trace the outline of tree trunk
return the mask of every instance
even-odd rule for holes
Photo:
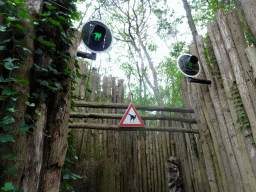
[[[16,143],[7,143],[7,151],[13,152],[17,154],[17,161],[9,161],[6,166],[10,166],[16,168],[18,172],[18,175],[14,177],[6,176],[3,178],[1,178],[1,182],[6,181],[12,182],[13,186],[19,188],[21,184],[22,175],[24,174],[24,170],[26,166],[26,159],[28,151],[28,143],[27,136],[26,132],[20,132],[19,127],[20,123],[25,122],[25,115],[27,108],[27,104],[25,103],[28,99],[25,93],[30,93],[30,85],[17,82],[13,85],[13,89],[17,90],[21,95],[16,102],[16,107],[15,105],[16,112],[13,113],[15,121],[12,125],[14,129],[13,134]],[[26,51],[27,56],[25,62],[24,60],[25,65],[20,65],[18,69],[12,70],[8,77],[13,77],[17,79],[18,76],[21,76],[24,80],[29,81],[31,76],[31,69],[33,66],[34,58],[33,60],[34,44],[34,40],[29,38],[30,35],[35,37],[35,30],[29,26],[34,21],[30,20],[24,20],[23,25],[26,30],[27,34],[21,41],[32,53]],[[34,16],[40,12],[42,7],[42,0],[33,1],[35,4],[22,7],[25,9],[28,9],[31,14],[30,16]],[[23,3],[27,3],[30,1],[26,0]],[[2,106],[6,106],[5,102]],[[0,69],[2,73],[2,68],[0,68]]]
[[[192,33],[194,43],[195,41],[196,43],[196,37],[198,34],[196,27],[194,23],[193,17],[192,16],[190,7],[187,1],[188,0],[181,0],[183,1],[183,5],[186,12],[186,18],[187,16],[189,26]]]
[[[42,101],[37,109],[41,112],[41,114],[37,119],[35,123],[36,127],[37,127],[33,134],[28,135],[28,149],[27,160],[22,182],[21,189],[25,192],[38,191],[39,186],[39,182],[41,171],[43,156],[43,150],[45,134],[46,125],[47,113],[47,109],[46,104]],[[32,118],[35,119],[37,118]]]
[[[69,87],[67,92],[60,92],[56,94],[55,98],[53,98],[53,106],[49,106],[47,117],[47,126],[49,137],[46,138],[45,145],[48,148],[44,148],[44,162],[41,177],[42,182],[40,188],[41,191],[45,191],[54,192],[59,190],[61,171],[64,164],[66,153],[68,146],[67,138],[68,132],[69,117],[71,100],[71,87]],[[75,59],[77,50],[81,40],[82,40],[82,35],[79,31],[72,29],[69,30],[77,37],[72,39],[71,37],[72,45],[68,51],[72,54],[71,60],[74,61]],[[74,71],[74,63],[68,61],[68,65],[72,71]],[[71,84],[71,80],[70,78],[61,83],[66,84]]]

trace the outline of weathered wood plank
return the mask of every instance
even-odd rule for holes
[[[112,108],[123,109],[127,109],[129,105],[130,104],[116,103],[104,103],[90,102],[78,101],[74,101],[76,105],[76,107],[82,107],[99,108]],[[194,110],[192,109],[173,108],[169,107],[151,106],[138,105],[134,105],[137,111],[138,110],[156,111],[166,111],[171,112],[188,113],[194,113]]]
[[[71,118],[97,118],[106,119],[104,118],[111,119],[122,119],[123,115],[124,114],[109,114],[103,113],[105,114],[93,113],[83,113],[71,112],[70,115]],[[197,123],[195,119],[191,118],[182,117],[172,116],[165,115],[159,116],[152,116],[140,115],[141,119],[146,120],[165,120],[180,121],[186,123],[192,124],[196,124]]]
[[[117,125],[109,125],[105,124],[101,125],[97,124],[81,123],[72,123],[74,124],[69,124],[69,128],[73,128],[71,129],[78,128],[92,129],[101,130],[107,130],[124,131],[164,131],[175,132],[192,133],[199,134],[199,131],[194,129],[188,129],[172,127],[167,127],[169,128],[164,127],[160,127],[146,126],[142,128],[143,127],[120,127]]]

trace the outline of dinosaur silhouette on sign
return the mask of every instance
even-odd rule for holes
[[[136,114],[135,116],[130,114],[127,115],[130,115],[130,118],[131,116],[130,123],[133,119],[133,123],[136,118]]]
[[[103,34],[99,33],[96,32],[92,34],[95,34],[95,39],[96,41],[98,37],[98,41],[99,41],[102,35]]]

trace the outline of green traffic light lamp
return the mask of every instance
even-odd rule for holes
[[[183,74],[187,76],[188,81],[191,82],[203,84],[211,84],[211,82],[210,80],[196,79],[192,77],[197,77],[201,71],[201,67],[196,56],[188,54],[182,54],[184,55],[180,55],[177,60],[177,65],[179,69]]]
[[[79,51],[77,52],[77,56],[94,60],[96,60],[96,53],[106,52],[106,51],[110,49],[113,43],[113,37],[112,32],[111,32],[109,27],[102,21],[97,19],[93,19],[84,23],[82,27],[82,31],[81,31],[84,36],[82,42],[83,45],[92,52],[91,54]]]

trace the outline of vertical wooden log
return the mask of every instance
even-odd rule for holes
[[[256,76],[256,50],[255,46],[251,46],[253,47],[249,47],[245,49],[246,54],[249,61],[250,66],[252,67],[253,73],[253,82],[255,82]]]
[[[163,150],[163,161],[166,162],[167,158],[168,160],[168,155],[167,142],[166,137],[168,133],[164,133],[163,131],[162,136],[162,141],[161,139]],[[164,188],[165,186],[164,190],[167,192],[168,190],[168,186],[167,179],[166,170],[165,163],[162,165],[165,167],[163,167],[164,183]],[[165,127],[169,126],[168,125],[168,121],[165,121]]]
[[[152,186],[151,184],[152,188],[152,192],[155,192],[156,190],[156,185],[155,172],[156,174],[155,168],[153,156],[153,145],[152,136],[152,132],[149,132],[149,144],[150,150],[149,148],[150,154],[150,164],[151,174]]]
[[[234,45],[234,42],[232,38],[230,30],[227,23],[225,12],[223,9],[219,9],[216,13],[216,17],[218,24],[220,28],[220,31],[224,41],[225,46],[231,62],[231,64],[229,67],[229,71],[231,68],[233,69],[235,78],[240,94],[242,100],[248,117],[253,135],[254,141],[256,141],[256,114],[254,109],[252,103],[249,93],[248,87],[244,78],[244,75],[240,69],[242,68],[241,65],[240,59],[238,58],[238,54],[236,48],[232,45]]]
[[[143,186],[143,191],[148,191],[147,178],[147,173],[148,175],[147,170],[146,158],[145,145],[145,139],[144,132],[142,132],[140,133],[141,139],[141,152],[142,166],[142,170]]]
[[[241,3],[243,9],[244,15],[245,13],[245,18],[254,36],[255,39],[256,37],[256,26],[255,22],[256,18],[256,2],[253,0],[239,0],[240,4]]]
[[[200,167],[205,170],[206,170],[206,174],[203,173],[202,176],[204,178],[204,182],[208,181],[210,190],[213,191],[217,191],[221,189],[221,184],[219,187],[217,184],[216,171],[217,171],[213,165],[214,158],[213,160],[212,156],[213,158],[213,154],[210,153],[209,144],[211,142],[211,140],[208,136],[208,139],[209,143],[208,143],[206,139],[207,135],[205,136],[206,133],[203,132],[203,128],[205,132],[207,128],[205,124],[203,125],[200,124],[199,116],[200,116],[203,123],[205,123],[205,118],[200,110],[201,110],[201,105],[200,107],[198,100],[200,99],[194,99],[197,98],[198,98],[198,94],[200,90],[200,85],[196,86],[195,84],[192,84],[192,95],[190,95],[194,98],[193,102],[195,106],[196,105],[198,109],[195,110],[196,115],[197,117],[196,118],[198,122],[198,129],[199,127],[201,133],[200,136],[201,136],[200,141],[197,146],[198,147],[198,151],[199,157],[203,157],[202,156],[203,153],[204,157],[204,161],[202,164],[202,158],[201,158]],[[218,163],[216,162],[215,162],[216,164]],[[206,179],[207,177],[208,179],[208,180]]]
[[[148,191],[152,191],[151,180],[151,171],[150,167],[151,169],[150,156],[149,141],[149,133],[147,130],[146,135],[146,142],[145,140],[146,144],[146,157],[147,173],[147,179]]]
[[[247,154],[242,152],[245,150],[241,150],[241,147],[240,142],[244,143],[243,139],[238,142],[237,134],[234,125],[231,115],[229,111],[226,96],[223,92],[220,92],[219,97],[221,101],[222,109],[224,116],[229,128],[228,129],[228,133],[231,139],[231,143],[234,150],[234,153],[236,157],[241,175],[243,180],[243,184],[246,191],[250,191],[250,185],[248,176],[248,172],[252,173],[252,169],[248,169],[248,165],[246,168],[244,165],[245,164],[249,165],[248,164],[249,162],[245,163],[245,159],[249,160],[249,158],[242,158],[248,155]],[[204,55],[205,49],[204,49],[202,36],[197,36],[197,43],[200,56],[200,60],[206,72],[206,78],[212,81],[210,92],[212,99],[218,97],[217,88],[213,78],[210,72],[210,69],[206,62],[206,59]],[[238,132],[239,135],[242,132]],[[254,176],[253,173],[251,176],[255,177]]]
[[[165,179],[166,181],[165,172],[165,164],[164,162],[166,161],[164,157],[164,153],[163,138],[163,134],[161,132],[157,134],[159,135],[158,139],[159,147],[160,157],[161,169],[161,173],[162,179],[161,177],[162,186],[162,190],[165,191],[166,185]],[[164,126],[164,121],[163,124]]]
[[[204,142],[205,142],[201,137],[200,141],[197,137],[197,143],[195,140],[191,140],[192,143],[190,145],[190,141],[189,138],[185,138],[187,139],[188,150],[191,146],[192,147],[194,151],[195,149],[194,145],[198,145],[196,146],[198,154],[196,154],[190,150],[191,152],[190,158],[192,158],[192,167],[196,167],[195,168],[196,171],[191,172],[193,173],[197,173],[196,172],[199,174],[195,174],[194,179],[195,177],[196,182],[203,183],[205,184],[199,184],[199,187],[200,186],[204,186],[204,190],[202,187],[200,187],[200,190],[203,190],[203,191],[209,188],[211,188],[210,187],[206,178],[207,178],[206,171],[205,163],[204,159],[201,145],[205,145]],[[195,104],[195,98],[196,98],[193,94],[195,93],[193,89],[192,87],[191,89],[191,84],[189,83],[187,87],[189,92],[187,94],[185,86],[187,81],[184,78],[183,83],[184,87],[183,89],[181,85],[181,94],[182,92],[184,103],[185,101],[185,106],[191,108],[192,105],[195,109],[199,106]],[[196,111],[194,116],[198,119],[198,115]],[[191,48],[190,46],[190,51],[195,50],[195,48]],[[195,125],[196,129],[199,126]],[[193,185],[197,187],[198,185],[198,184]],[[189,95],[189,97],[185,96],[188,95]],[[192,53],[190,54],[194,54],[196,53]]]
[[[153,135],[154,133],[154,138],[156,149],[155,147],[156,158],[157,172],[158,170],[157,174],[158,184],[158,191],[162,191],[162,186],[161,179],[162,181],[161,172],[161,168],[162,170],[160,159],[159,149],[159,145],[157,137],[158,137],[158,132],[154,132]]]
[[[183,133],[175,133],[174,137],[177,144],[177,150],[178,150],[177,154],[179,154],[179,159],[181,164],[181,168],[183,181],[184,190],[190,192],[190,191],[194,191],[192,181],[190,170],[189,168],[188,170],[189,164],[188,158],[187,154],[186,145]],[[174,122],[175,127],[179,127],[179,126],[178,122]],[[199,186],[194,186],[197,187]]]
[[[256,110],[256,89],[252,71],[247,56],[246,58],[245,50],[247,47],[247,45],[242,27],[237,13],[236,10],[232,10],[228,12],[226,17],[227,19],[228,26],[232,35],[233,40],[238,54],[237,57],[239,58],[243,72],[244,77],[247,85],[248,87],[249,94],[251,99],[254,110],[255,112]]]
[[[80,59],[79,58],[78,63],[80,67],[79,71],[82,76],[78,85],[79,85],[79,95],[78,95],[79,97],[78,98],[82,100],[85,100],[86,92],[86,79],[88,78],[86,78],[88,74],[87,75],[88,69],[88,62],[84,61],[84,62]]]

